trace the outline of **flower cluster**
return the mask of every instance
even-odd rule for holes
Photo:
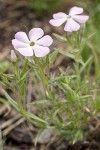
[[[15,49],[16,50],[24,56],[33,56],[35,54],[36,57],[43,57],[47,55],[50,51],[49,46],[53,43],[53,39],[48,35],[45,35],[44,37],[44,31],[40,28],[34,28],[29,31],[29,35],[27,36],[25,32],[17,32],[15,35],[15,39],[12,40],[12,43]],[[90,17],[85,15],[81,15],[79,14],[83,13],[83,8],[77,7],[72,7],[68,15],[62,12],[57,13],[53,15],[53,19],[50,20],[50,24],[57,27],[61,25],[66,22],[67,22],[64,28],[65,31],[71,32],[76,31],[80,29],[80,24],[78,23],[85,23],[89,18]]]

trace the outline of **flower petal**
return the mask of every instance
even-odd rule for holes
[[[20,53],[24,56],[33,56],[33,52],[32,47],[29,46],[25,48],[18,48],[19,53]]]
[[[68,20],[64,28],[65,31],[71,32],[79,30],[80,26],[80,25],[71,18],[69,19]]]
[[[72,18],[78,22],[81,23],[85,23],[89,18],[89,16],[81,15],[74,15]]]
[[[57,27],[61,25],[66,21],[67,21],[67,16],[66,18],[56,19],[52,19],[48,22],[52,25],[55,26],[57,26]]]
[[[79,7],[72,7],[70,10],[69,15],[72,15],[70,16],[83,13],[83,8]]]
[[[67,18],[67,15],[65,13],[61,12],[55,14],[53,14],[53,18],[56,19]]]
[[[16,50],[19,48],[24,48],[28,46],[29,46],[29,44],[21,42],[15,39],[13,39],[12,42],[12,44]]]
[[[17,32],[15,35],[15,39],[17,39],[17,40],[25,43],[29,43],[29,40],[25,32]]]
[[[44,35],[44,31],[40,28],[34,28],[29,31],[29,35],[30,41],[36,42],[35,41],[40,38]]]
[[[36,44],[44,46],[49,46],[53,43],[53,39],[48,35],[46,35],[40,39],[36,41]]]
[[[40,45],[36,45],[32,48],[34,49],[34,54],[35,52],[36,57],[43,57],[47,55],[50,51],[51,50],[47,47],[39,46]]]

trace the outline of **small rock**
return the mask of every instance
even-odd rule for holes
[[[51,137],[53,133],[54,132],[50,129],[45,129],[40,135],[38,139],[37,138],[37,142],[43,144],[44,143],[48,143],[49,142]]]

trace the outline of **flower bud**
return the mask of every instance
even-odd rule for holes
[[[11,50],[11,61],[15,63],[17,61],[17,57],[14,51],[15,50]]]

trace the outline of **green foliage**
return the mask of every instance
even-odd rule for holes
[[[59,8],[64,1],[65,0],[60,1],[62,0],[31,0],[31,2],[30,7],[35,11],[36,15],[40,17],[40,16],[44,17],[42,16],[48,16],[49,15]]]
[[[0,62],[0,75],[7,71],[9,68],[10,67],[10,63],[7,61],[3,62]]]

